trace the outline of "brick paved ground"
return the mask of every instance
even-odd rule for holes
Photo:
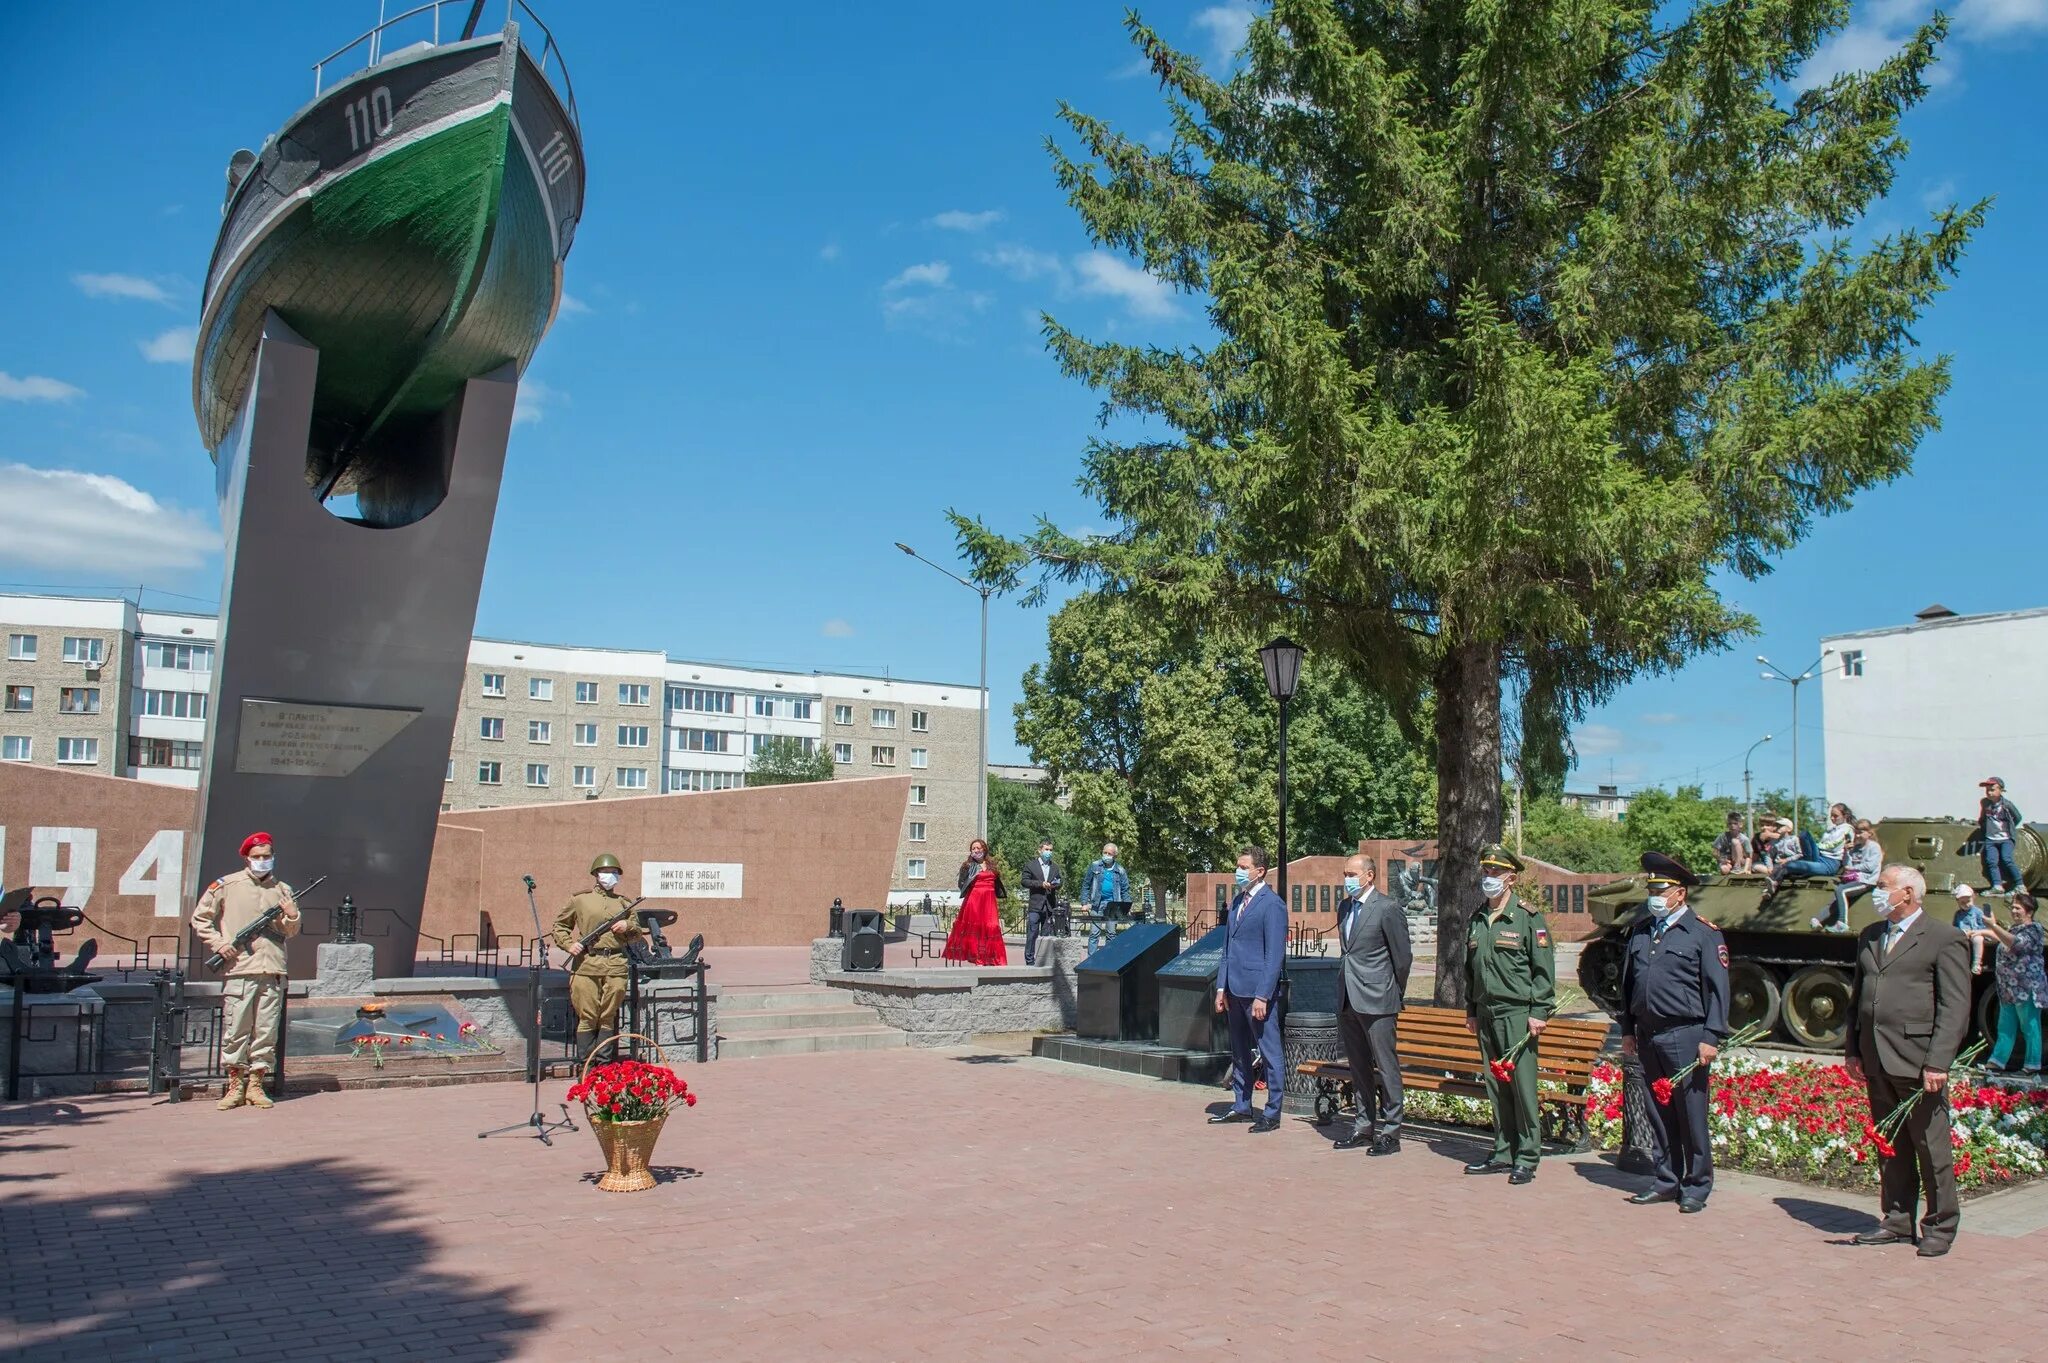
[[[589,1133],[478,1142],[475,1130],[522,1116],[527,1095],[515,1085],[305,1095],[266,1115],[114,1097],[0,1110],[0,1348],[21,1359],[691,1358],[725,1360],[1222,1359],[2015,1359],[2048,1357],[2041,1302],[2048,1233],[2019,1203],[1967,1212],[1957,1251],[1940,1262],[1842,1243],[1869,1218],[1781,1184],[1731,1179],[1703,1217],[1622,1205],[1627,1183],[1597,1161],[1552,1161],[1527,1189],[1457,1174],[1472,1147],[1459,1141],[1414,1142],[1394,1161],[1338,1152],[1302,1122],[1265,1137],[1200,1122],[1210,1092],[1079,1072],[1005,1054],[907,1050],[722,1063],[690,1074],[704,1102],[672,1122],[657,1157],[672,1178],[645,1195],[607,1196],[583,1181],[597,1154]]]

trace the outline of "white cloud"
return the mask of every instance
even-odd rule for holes
[[[1081,294],[1114,297],[1135,317],[1162,318],[1175,315],[1172,292],[1167,284],[1117,256],[1100,250],[1074,258],[1073,267]]]
[[[156,282],[134,275],[114,273],[79,273],[72,276],[73,283],[89,297],[131,299],[166,304],[172,302],[169,293]]]
[[[1798,75],[1794,83],[1801,90],[1817,87],[1848,71],[1869,72],[1898,54],[1916,28],[1931,16],[1935,6],[1927,0],[1866,0],[1853,11],[1857,18],[1822,44]],[[1976,5],[1991,10],[2048,10],[2048,0],[1963,0],[1962,10]],[[1925,76],[1930,86],[1942,87],[1954,79],[1954,52],[1946,46]],[[1956,35],[1976,38],[1994,30],[1965,21],[1959,8]],[[2009,22],[2003,15],[1996,22]]]
[[[0,370],[0,401],[69,401],[83,395],[83,390],[64,382],[44,376],[28,375],[18,378]]]
[[[1984,39],[2033,30],[2048,30],[2048,0],[1960,0],[1954,11],[1957,29],[1960,34],[1971,39]]]
[[[1228,66],[1245,43],[1249,28],[1254,18],[1253,10],[1245,4],[1225,4],[1207,7],[1193,15],[1193,25],[1209,36],[1215,63]]]
[[[1638,717],[1638,722],[1646,725],[1659,726],[1667,726],[1683,723],[1685,717],[1679,714],[1670,712],[1654,712],[1644,714]]]
[[[1017,245],[1003,245],[977,254],[977,260],[1023,283],[1049,277],[1064,286],[1068,281],[1067,267],[1057,255]]]
[[[1955,201],[1956,185],[1952,179],[1945,179],[1921,193],[1921,203],[1929,212],[1938,212],[1948,207]]]
[[[567,399],[567,394],[533,378],[527,377],[520,380],[515,398],[513,425],[537,423],[543,420],[547,405]]]
[[[1616,727],[1590,722],[1575,729],[1572,734],[1572,742],[1575,753],[1580,759],[1618,754],[1627,746],[1624,734]]]
[[[124,576],[198,567],[221,549],[221,533],[210,517],[166,505],[120,478],[71,470],[34,468],[0,464],[0,500],[21,523],[36,526],[37,534],[0,537],[0,560],[40,569],[87,570]]]
[[[559,312],[566,315],[589,315],[594,311],[591,306],[579,298],[565,291],[561,297]]]
[[[1004,214],[999,210],[989,210],[973,212],[961,210],[948,210],[927,220],[927,225],[943,230],[967,232],[979,232],[1002,220]]]
[[[950,265],[942,260],[910,266],[902,271],[883,286],[886,292],[916,286],[943,288],[948,286],[951,274]]]
[[[819,249],[818,258],[822,261],[829,262],[836,261],[841,256],[841,246],[836,242],[828,242]]]
[[[197,327],[179,327],[166,330],[150,340],[138,343],[145,360],[153,363],[166,363],[181,364],[190,363],[193,358],[197,337]]]
[[[852,625],[844,619],[835,618],[826,621],[821,628],[821,636],[829,638],[849,638],[854,637],[855,631]]]

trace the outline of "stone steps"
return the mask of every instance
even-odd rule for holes
[[[721,1036],[718,1054],[721,1060],[751,1058],[782,1055],[875,1050],[901,1048],[908,1043],[903,1031],[879,1025],[821,1031],[804,1029],[766,1031],[735,1036]]]
[[[733,986],[722,991],[718,1019],[720,1059],[735,1059],[781,1055],[897,1048],[907,1044],[904,1032],[884,1025],[875,1009],[853,1001],[843,992],[821,986]]]
[[[769,1031],[808,1030],[830,1031],[879,1025],[879,1017],[874,1009],[847,1002],[815,1007],[783,1007],[764,1009],[722,1009],[719,1016],[719,1031],[729,1037]]]

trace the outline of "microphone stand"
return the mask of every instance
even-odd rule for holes
[[[532,1097],[530,1116],[523,1121],[477,1133],[479,1139],[513,1132],[528,1131],[544,1144],[552,1146],[551,1132],[577,1129],[565,1102],[560,1105],[562,1114],[559,1120],[546,1119],[541,1111],[540,1090],[542,1074],[541,1056],[543,979],[548,968],[547,938],[543,932],[534,896],[535,882],[530,875],[522,876],[532,916],[537,956],[529,974],[529,1004],[534,1025],[528,1043],[527,1065]]]

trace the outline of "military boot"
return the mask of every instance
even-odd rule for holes
[[[248,1106],[258,1109],[269,1109],[275,1106],[274,1102],[267,1094],[264,1087],[267,1076],[264,1072],[251,1072],[245,1091],[245,1099]]]
[[[241,1107],[248,1101],[246,1093],[247,1083],[246,1072],[232,1068],[228,1071],[225,1089],[222,1097],[216,1105],[218,1111],[226,1111]]]
[[[576,1034],[576,1061],[579,1069],[588,1063],[598,1044],[599,1037],[597,1032],[579,1029]]]

